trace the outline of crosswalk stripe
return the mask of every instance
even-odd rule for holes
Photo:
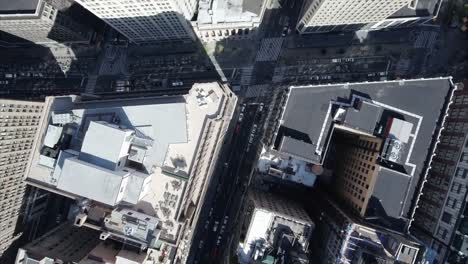
[[[284,40],[284,38],[267,38],[262,40],[259,51],[257,52],[256,61],[276,61],[278,58],[280,54],[282,45]]]

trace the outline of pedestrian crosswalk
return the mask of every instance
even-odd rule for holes
[[[252,79],[252,77],[253,67],[243,67],[241,73],[241,79],[240,81],[241,85],[249,85],[251,83]]]
[[[255,97],[259,97],[264,96],[269,86],[264,84],[265,85],[255,85],[249,86],[245,95],[245,97],[250,98]]]
[[[279,57],[281,50],[281,48],[283,44],[284,38],[278,37],[276,38],[267,38],[263,39],[261,43],[260,48],[257,53],[256,59],[254,59],[258,62],[267,61],[276,61]]]
[[[110,45],[106,47],[105,56],[103,59],[99,69],[99,75],[116,75],[120,74],[125,73],[126,69],[127,54],[126,53],[126,47],[116,46],[112,46]]]
[[[422,48],[431,49],[434,45],[436,41],[438,36],[438,32],[436,31],[424,31],[420,32],[415,41],[413,45],[414,48]]]

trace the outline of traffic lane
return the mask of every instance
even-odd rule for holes
[[[261,131],[258,129],[254,129],[254,125],[259,126],[255,124],[262,119],[262,114],[258,110],[258,105],[253,106],[255,109],[255,114],[251,125],[249,130],[246,130],[250,137],[253,133],[256,144],[247,152],[246,150],[250,142],[247,141],[246,146],[238,154],[241,159],[237,168],[236,175],[238,180],[234,186],[232,186],[232,191],[230,194],[230,198],[227,203],[225,212],[223,216],[228,216],[230,220],[228,222],[225,227],[225,231],[222,235],[221,240],[218,246],[221,248],[226,249],[223,246],[229,237],[228,234],[231,232],[236,221],[233,217],[237,214],[237,210],[240,208],[241,202],[241,198],[246,190],[245,185],[244,185],[248,179],[251,170],[253,166],[256,153],[255,150],[258,143],[257,139]],[[233,198],[237,197],[240,199],[234,200]],[[217,243],[218,245],[219,236],[218,234]],[[221,252],[222,257],[224,252]]]
[[[215,216],[213,220],[213,225],[209,225],[204,238],[205,244],[206,249],[200,254],[205,258],[203,263],[216,263],[216,259],[212,260],[207,260],[207,257],[216,258],[218,255],[220,244],[218,243],[219,237],[223,238],[227,233],[221,233],[221,229],[226,229],[222,227],[223,225],[223,221],[226,214],[226,208],[229,208],[232,201],[228,196],[223,196],[224,199],[220,199],[216,201],[218,205],[219,204],[213,214]],[[233,185],[232,189],[228,191],[231,192],[236,187]],[[214,227],[216,224],[216,228]]]
[[[217,196],[220,191],[220,187],[224,186],[225,177],[224,173],[229,173],[223,163],[222,169],[219,173],[217,178],[218,182],[213,182],[209,188],[207,196],[204,204],[202,209],[201,218],[199,222],[200,223],[196,229],[197,230],[193,240],[196,241],[201,241],[205,239],[207,234],[205,231],[210,229],[214,222],[213,220],[214,216],[218,214],[217,212],[213,212],[216,206]],[[233,153],[235,153],[236,147],[238,144],[240,136],[239,133],[234,133],[229,143],[230,144],[226,161],[228,164],[232,163]],[[194,259],[197,259],[200,250],[193,247],[197,245],[191,244],[192,250],[190,251],[195,253]],[[200,239],[202,232],[205,238]]]
[[[218,189],[219,191],[214,208],[215,213],[214,216],[215,221],[220,221],[225,214],[226,209],[229,205],[232,198],[231,194],[234,187],[235,187],[235,183],[237,175],[237,169],[242,163],[242,158],[241,151],[238,149],[243,149],[246,144],[246,134],[241,134],[239,138],[243,139],[239,141],[240,143],[234,152],[232,158],[225,176],[224,182],[220,184],[221,188]]]
[[[236,176],[232,169],[239,165],[239,154],[238,156],[239,150],[246,143],[242,141],[245,140],[248,135],[248,129],[245,129],[245,126],[251,127],[250,117],[251,113],[248,113],[243,121],[245,122],[238,123],[240,133],[236,134],[236,138],[241,140],[236,140],[236,144],[231,152],[228,161],[222,166],[224,166],[223,170],[223,174],[218,185],[222,187],[217,191],[220,192],[224,189],[227,189],[222,192],[225,196],[228,187],[234,183]]]
[[[274,74],[274,70],[276,65],[276,62],[257,62],[254,67],[253,74],[255,75],[254,84],[264,84],[270,82],[272,79]]]
[[[240,133],[235,135],[235,140],[237,144],[232,148],[228,162],[228,168],[224,167],[220,180],[216,188],[218,193],[215,194],[215,198],[211,208],[213,208],[212,215],[207,217],[210,219],[199,222],[203,224],[204,235],[202,239],[198,239],[198,241],[205,241],[202,249],[198,248],[195,258],[205,253],[206,249],[214,247],[213,243],[218,234],[219,233],[212,232],[213,228],[212,224],[221,219],[220,215],[224,215],[224,210],[226,207],[227,200],[230,197],[226,195],[219,196],[219,193],[225,194],[232,192],[232,188],[236,185],[234,183],[235,177],[230,177],[226,178],[226,176],[237,175],[233,169],[239,165],[240,156],[241,152],[239,150],[246,144],[245,140],[253,121],[251,107],[246,107],[245,116],[242,122],[240,124]],[[208,220],[208,228],[204,228]],[[239,138],[242,140],[237,140]]]
[[[219,199],[215,200],[216,205],[212,207],[215,209],[213,215],[214,223],[218,220],[218,225],[216,229],[210,225],[204,238],[205,242],[203,247],[204,249],[199,256],[201,255],[203,259],[203,263],[212,263],[213,259],[208,259],[210,253],[212,258],[216,258],[219,252],[219,247],[221,244],[217,244],[223,220],[226,215],[226,210],[233,199],[233,195],[236,190],[237,185],[233,182],[230,184],[223,184],[223,187],[227,188],[224,193],[229,193],[229,195],[224,195]],[[255,119],[256,109],[249,106],[246,111],[247,115],[243,118],[241,133],[239,137],[244,140],[239,140],[239,145],[234,149],[233,156],[228,168],[228,175],[238,176],[238,167],[242,165],[243,150],[248,142],[247,139],[253,125]],[[232,182],[237,177],[231,177]],[[251,110],[255,111],[253,114]],[[226,236],[224,233],[222,237]]]
[[[247,185],[249,178],[245,177],[239,184],[235,186],[233,196],[239,198],[232,201],[229,205],[229,210],[227,214],[225,214],[229,216],[229,221],[224,228],[224,232],[221,237],[215,238],[218,244],[219,239],[219,247],[218,245],[219,252],[215,252],[220,254],[214,257],[224,258],[229,252],[232,248],[232,236],[235,232],[238,226],[238,220],[237,218],[245,200],[245,196],[249,187]],[[247,176],[249,175],[253,166],[254,166],[254,162],[250,162],[249,164],[245,163],[243,164],[244,170],[239,174]],[[254,160],[256,151],[251,151],[250,155],[245,155],[244,158],[246,160]]]

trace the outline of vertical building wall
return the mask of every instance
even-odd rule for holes
[[[463,230],[464,209],[466,205],[468,178],[468,146],[466,143],[466,137],[468,130],[468,91],[461,90],[455,92],[454,102],[450,107],[449,114],[437,148],[436,155],[433,160],[426,182],[422,191],[422,195],[416,211],[414,220],[411,231],[420,239],[425,242],[428,247],[436,253],[436,260],[440,263],[446,261],[452,246],[452,250],[457,256],[459,250],[462,251],[459,246],[453,244],[457,237],[462,240],[464,235],[468,235],[467,230]]]
[[[41,116],[43,109],[43,103],[26,102],[11,100],[0,100],[0,257],[8,248],[15,238],[16,233],[15,231],[17,223],[21,213],[26,185],[23,181],[23,175],[27,165],[37,130],[40,123]]]
[[[61,43],[65,42],[70,43],[76,42],[85,43],[90,41],[92,35],[92,31],[87,29],[83,26],[65,15],[59,10],[51,4],[44,2],[39,4],[36,14],[28,15],[0,15],[0,30],[28,41],[38,44],[42,44],[58,42]]]
[[[77,0],[78,3],[103,20],[130,40],[137,43],[142,43],[156,41],[187,40],[194,38],[194,34],[187,20],[190,20],[195,10],[195,5],[189,0],[147,0],[143,1],[137,0]]]
[[[338,132],[340,139],[337,145],[338,165],[335,171],[336,181],[334,188],[337,192],[340,198],[347,203],[349,207],[356,211],[359,215],[364,216],[377,176],[378,168],[376,164],[382,142],[380,138],[360,135],[352,135],[347,132]]]
[[[191,175],[187,186],[187,190],[182,202],[182,211],[179,217],[179,221],[184,221],[184,225],[178,239],[178,249],[175,260],[186,263],[192,241],[192,237],[197,226],[205,196],[211,181],[217,172],[217,167],[218,160],[222,154],[223,142],[229,135],[233,131],[228,131],[231,119],[234,112],[237,99],[226,85],[221,85],[219,91],[223,101],[217,116],[206,120],[202,134],[200,136],[190,175]]]
[[[301,13],[302,16],[298,24],[298,30],[304,33],[312,28],[316,28],[311,31],[328,31],[333,30],[333,26],[343,25],[364,24],[372,23],[381,21],[387,18],[406,5],[410,4],[410,0],[381,0],[377,1],[361,0],[306,0]]]

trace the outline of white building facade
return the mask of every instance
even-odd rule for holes
[[[93,35],[92,31],[63,13],[53,2],[44,0],[39,0],[35,6],[33,0],[31,5],[12,4],[3,6],[3,4],[0,5],[0,30],[17,37],[36,44],[42,44],[46,45],[58,43],[89,43]],[[5,39],[6,42],[20,43],[20,41]]]
[[[195,13],[197,0],[96,0],[77,0],[77,2],[104,21],[131,41],[137,43],[143,43],[165,41],[188,40],[194,39],[193,31],[188,22]]]
[[[183,96],[168,96],[83,102],[77,96],[47,97],[40,130],[36,133],[37,139],[25,180],[29,185],[77,200],[72,218],[74,225],[99,230],[101,240],[125,241],[157,259],[161,258],[160,263],[185,262],[206,192],[214,172],[237,101],[227,86],[216,83],[196,83],[188,94]]]
[[[26,102],[11,100],[0,100],[0,260],[5,251],[9,248],[12,242],[16,239],[18,234],[15,229],[20,215],[23,202],[26,185],[23,181],[24,172],[27,166],[34,140],[39,127],[44,103]]]
[[[361,0],[306,0],[301,11],[300,19],[297,25],[297,30],[301,33],[316,33],[345,30],[376,29],[409,22],[421,18],[417,11],[421,7],[417,7],[418,1],[404,0],[381,0],[377,1]],[[402,10],[401,14],[397,13]],[[431,17],[429,13],[427,17]]]
[[[256,35],[270,0],[238,0],[234,1],[226,0],[200,0],[199,4],[197,21],[192,22],[193,27],[198,37],[202,42],[219,41],[225,39],[249,39]]]

